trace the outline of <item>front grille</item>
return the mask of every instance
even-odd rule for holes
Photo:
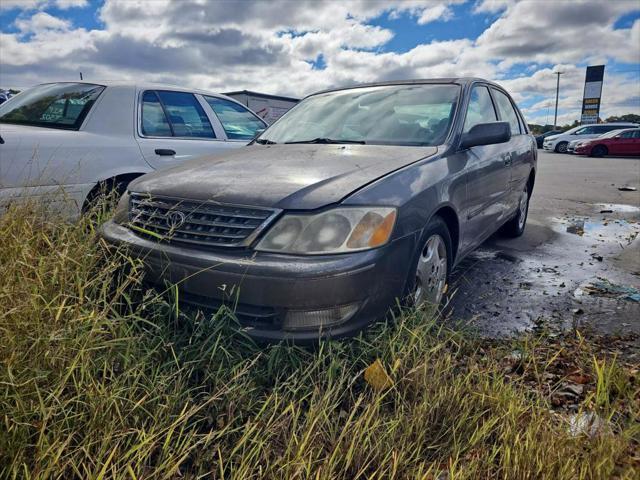
[[[209,201],[198,201],[132,193],[130,197],[129,210],[130,227],[139,235],[151,240],[196,246],[217,247],[239,247],[248,246],[258,234],[277,214],[278,210],[221,204]]]

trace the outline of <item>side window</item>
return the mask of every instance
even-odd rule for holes
[[[521,133],[519,120],[517,115],[509,98],[501,91],[493,89],[493,96],[496,101],[500,116],[503,121],[507,121],[510,125],[512,135],[516,135]]]
[[[640,130],[636,130],[633,132],[634,134],[633,138],[638,139],[640,139]]]
[[[247,109],[236,103],[219,98],[206,96],[204,98],[211,107],[219,119],[229,139],[250,140],[254,138],[257,131],[266,127],[265,123]]]
[[[622,138],[635,138],[635,136],[636,132],[632,131],[626,131],[628,132],[624,132],[619,136]]]
[[[463,131],[467,132],[474,126],[481,123],[489,123],[497,121],[496,113],[487,87],[483,86],[475,86],[472,91],[466,116]]]
[[[155,92],[151,91],[146,91],[143,96],[142,103],[142,134],[149,136],[172,136],[171,128],[168,122],[162,106]]]
[[[577,132],[576,133],[577,135],[596,134],[598,135],[604,133],[604,131],[595,127],[591,126],[587,126],[589,127],[585,127]]]
[[[168,117],[174,137],[181,137],[210,138],[215,138],[215,134],[207,116],[196,98],[193,94],[184,92],[164,91],[157,91],[157,94]]]

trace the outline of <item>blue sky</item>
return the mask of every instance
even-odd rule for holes
[[[578,117],[586,65],[606,64],[602,114],[640,113],[640,2],[623,0],[607,2],[586,0],[545,2],[506,0],[415,0],[395,1],[364,0],[320,2],[283,0],[234,2],[223,0],[201,4],[195,0],[167,1],[119,0],[1,0],[0,5],[0,86],[23,88],[44,81],[77,79],[81,70],[86,79],[97,78],[159,81],[219,91],[249,89],[279,94],[302,96],[322,88],[379,80],[447,76],[479,76],[495,80],[510,90],[530,121],[543,123],[549,119],[549,106],[555,94],[555,70],[565,71],[561,81],[560,120],[569,122]]]

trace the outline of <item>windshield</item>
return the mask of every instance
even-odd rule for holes
[[[0,105],[0,123],[8,123],[67,129],[79,129],[88,112],[93,104],[105,87],[97,85],[82,83],[56,83],[40,85],[21,93],[10,101]]]
[[[459,86],[451,84],[420,84],[357,88],[311,96],[297,105],[260,136],[257,143],[356,143],[402,145],[438,145],[443,143],[449,131],[460,92]]]

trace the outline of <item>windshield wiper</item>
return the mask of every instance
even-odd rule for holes
[[[271,145],[276,144],[278,143],[268,139],[258,139],[254,142],[263,145]]]
[[[310,140],[295,141],[285,142],[285,144],[366,144],[366,142],[361,140],[336,139],[335,139],[318,137]]]

